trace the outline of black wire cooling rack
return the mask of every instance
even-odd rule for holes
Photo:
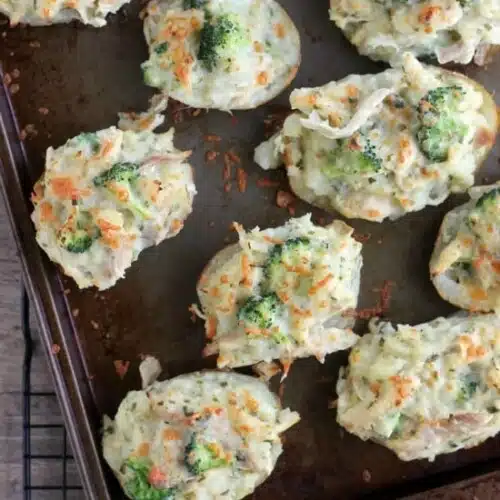
[[[36,345],[34,341],[30,320],[30,302],[26,291],[23,287],[22,293],[21,320],[25,345],[23,369],[23,486],[24,500],[75,500],[84,498],[82,487],[71,483],[68,472],[70,468],[74,469],[74,460],[70,450],[64,423],[56,423],[50,421],[39,423],[33,423],[32,414],[32,408],[44,399],[49,402],[50,406],[57,405],[57,398],[55,392],[32,390],[31,369]],[[59,452],[39,453],[32,445],[34,433],[41,434],[46,433],[49,439],[55,433],[59,439],[53,439],[61,444]],[[51,484],[46,484],[38,478],[39,474],[32,474],[35,467],[39,470],[50,470]],[[50,416],[60,418],[59,414]],[[53,477],[57,478],[55,483]]]

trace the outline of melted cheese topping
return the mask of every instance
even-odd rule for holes
[[[176,235],[182,229],[184,221],[191,212],[195,190],[191,168],[186,161],[191,152],[177,151],[173,145],[173,129],[166,133],[122,131],[113,127],[94,133],[81,134],[55,150],[50,147],[47,151],[45,172],[35,185],[32,200],[35,206],[32,216],[37,232],[37,241],[53,261],[62,266],[64,272],[75,280],[80,288],[94,286],[103,289],[113,286],[144,249]],[[131,169],[135,178],[130,182],[101,182],[113,168]]]
[[[500,309],[500,187],[496,185],[473,188],[469,191],[471,198],[469,202],[452,210],[445,216],[430,264],[430,270],[433,281],[439,292],[445,299],[460,307],[473,310],[489,311]]]
[[[351,352],[348,367],[342,371],[337,387],[339,396],[337,421],[346,429],[364,440],[370,439],[392,449],[402,461],[425,458],[433,460],[437,455],[475,446],[500,432],[500,319],[493,315],[443,318],[413,327],[399,324],[395,330],[389,323],[370,324],[370,334],[365,334]]]
[[[206,322],[208,344],[206,354],[219,353],[218,367],[233,367],[280,359],[286,368],[294,358],[316,356],[322,363],[326,354],[352,346],[358,338],[349,327],[353,325],[352,317],[343,317],[342,314],[356,307],[360,284],[361,256],[362,245],[352,238],[353,229],[339,220],[326,228],[315,226],[308,216],[290,220],[285,226],[261,231],[258,227],[247,234],[239,227],[239,244],[216,255],[208,269],[202,274],[198,286],[198,293]],[[266,298],[263,314],[270,310],[268,317],[252,321],[252,309],[257,299]]]
[[[265,384],[254,378],[238,374],[208,371],[180,376],[168,381],[156,382],[142,391],[130,391],[119,407],[114,422],[105,417],[103,443],[104,456],[130,498],[137,500],[156,498],[172,500],[190,499],[195,500],[225,499],[238,500],[248,495],[270,475],[282,450],[280,434],[300,420],[297,413],[281,409],[278,401]],[[151,496],[145,495],[148,489]]]
[[[376,60],[397,61],[405,51],[409,51],[417,57],[436,57],[440,64],[452,62],[467,64],[475,57],[478,64],[484,63],[484,53],[491,44],[496,45],[500,43],[500,2],[496,0],[429,0],[425,1],[377,0],[331,0],[330,17],[359,50],[361,54],[366,55]]]
[[[298,110],[288,117],[281,131],[255,150],[255,160],[263,169],[276,168],[281,162],[285,163],[292,188],[298,196],[313,204],[328,210],[337,211],[346,216],[378,221],[388,218],[395,219],[409,212],[420,210],[427,205],[437,205],[443,202],[451,192],[463,192],[474,183],[474,171],[494,143],[496,132],[496,114],[494,102],[478,85],[458,74],[422,65],[411,54],[406,54],[403,69],[391,69],[376,75],[353,75],[321,87],[293,91],[290,99],[292,108]],[[451,136],[446,158],[441,161],[432,161],[423,154],[417,136],[420,130],[419,105],[428,92],[437,87],[460,87],[461,96],[457,105],[456,115],[463,132],[463,137]],[[343,160],[337,156],[338,148],[347,144],[349,151]]]
[[[0,0],[0,12],[10,18],[11,25],[22,23],[33,25],[43,25],[68,22],[75,19],[98,28],[106,25],[106,18],[108,14],[116,12],[125,4],[130,0],[14,0]]]
[[[143,64],[145,80],[147,84],[160,89],[174,98],[191,106],[226,110],[253,108],[274,97],[290,83],[296,74],[300,60],[300,37],[294,25],[284,10],[273,0],[240,0],[236,2],[225,0],[153,0],[148,6],[144,29],[150,55],[149,60]],[[216,34],[205,36],[208,43],[201,48],[201,39],[223,16],[239,29],[225,47],[217,46],[217,54],[209,54],[210,37],[217,38]],[[200,8],[184,9],[190,5],[198,5]]]

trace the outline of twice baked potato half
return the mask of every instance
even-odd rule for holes
[[[145,82],[177,100],[194,107],[228,110],[235,109],[252,109],[272,99],[289,85],[295,76],[300,63],[300,39],[297,29],[283,8],[274,0],[239,0],[235,2],[228,0],[154,0],[147,6],[147,16],[144,23],[144,32],[149,48],[149,60],[142,65]]]
[[[302,199],[328,211],[337,211],[347,217],[365,219],[380,222],[386,218],[394,219],[427,206],[441,204],[451,193],[462,192],[473,185],[475,172],[487,155],[495,141],[497,130],[497,110],[492,96],[476,82],[460,74],[422,64],[410,54],[405,54],[402,68],[390,69],[379,74],[353,75],[320,87],[294,90],[290,96],[291,107],[296,111],[285,120],[282,130],[256,148],[255,161],[264,169],[277,168],[281,163],[285,164],[292,189]]]
[[[344,315],[357,306],[362,262],[361,244],[352,237],[353,229],[341,221],[336,221],[326,227],[315,226],[310,219],[310,215],[290,220],[283,226],[264,230],[257,228],[247,233],[238,226],[239,243],[227,247],[216,255],[202,273],[197,287],[208,344],[205,350],[206,355],[218,353],[218,367],[236,367],[280,359],[286,368],[296,358],[315,356],[322,362],[327,354],[351,347],[358,339],[351,329],[354,323],[353,316]]]
[[[191,153],[177,150],[173,144],[174,129],[164,133],[123,131],[113,127],[94,133],[83,133],[69,140],[61,147],[47,150],[45,171],[34,187],[32,219],[35,225],[37,242],[52,260],[61,266],[65,274],[73,278],[80,288],[94,286],[102,290],[113,286],[137,258],[142,250],[178,234],[192,209],[193,199],[196,193],[191,167],[186,161]]]
[[[496,49],[500,41],[500,4],[495,0],[427,0],[412,2],[393,0],[330,0],[330,17],[362,54],[374,59],[393,63],[399,59],[404,52],[411,52],[414,56],[435,59],[441,64],[451,63],[468,64],[473,60],[476,64],[481,65],[488,61],[489,53]]]
[[[465,204],[455,208],[446,214],[442,223],[430,263],[431,279],[442,298],[463,309],[486,312],[500,309],[500,183],[488,186],[473,187],[469,191],[471,200]]]
[[[105,417],[102,445],[105,459],[119,480],[127,496],[134,500],[155,499],[172,500],[195,499],[211,500],[222,499],[238,500],[250,495],[272,472],[282,451],[281,434],[300,420],[298,414],[282,408],[278,399],[263,382],[251,377],[229,372],[206,371],[182,375],[170,380],[155,382],[141,391],[130,391],[121,403],[114,420]]]
[[[10,20],[10,24],[13,25],[20,23],[38,26],[69,22],[73,20],[77,20],[89,25],[96,27],[101,27],[106,25],[106,18],[109,14],[117,12],[121,7],[131,0],[41,0],[37,1],[33,0],[0,0],[0,13],[6,15]]]
[[[372,440],[392,450],[402,460],[427,459],[431,461],[438,455],[476,446],[500,432],[500,372],[498,361],[500,350],[500,318],[492,314],[486,315],[441,318],[415,326],[371,322],[369,333],[364,335],[350,353],[348,366],[341,371],[337,387],[338,396],[337,421],[347,430],[364,440]]]

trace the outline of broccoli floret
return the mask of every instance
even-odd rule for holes
[[[199,9],[203,8],[207,1],[208,0],[184,0],[183,3],[183,7],[185,10],[194,9]]]
[[[269,329],[273,325],[281,307],[281,302],[275,293],[269,293],[260,297],[256,296],[253,296],[246,300],[239,310],[238,315],[238,319],[248,325],[254,325],[261,329]]]
[[[75,141],[82,145],[88,145],[90,148],[93,155],[97,154],[101,148],[101,144],[99,139],[96,133],[80,133],[75,139]]]
[[[457,402],[463,404],[470,400],[470,399],[475,393],[480,385],[477,376],[471,374],[467,374],[469,375],[465,376],[457,395]]]
[[[117,199],[133,212],[144,219],[151,218],[151,214],[147,207],[147,203],[139,198],[134,189],[134,183],[140,178],[139,165],[134,163],[124,162],[115,163],[110,169],[109,169],[94,178],[93,182],[96,187],[103,187],[113,194]]]
[[[87,251],[96,239],[100,237],[100,231],[98,227],[93,221],[92,216],[87,212],[81,212],[71,218],[71,222],[64,225],[58,232],[58,244],[68,251],[74,253],[83,253]]]
[[[262,287],[267,291],[272,292],[278,291],[282,287],[285,275],[289,273],[289,269],[302,264],[302,258],[310,252],[311,241],[305,237],[299,237],[287,240],[284,244],[274,245],[264,266],[264,275],[265,279]]]
[[[499,200],[500,202],[500,188],[495,188],[485,193],[477,200],[476,204],[476,208],[484,209],[488,209],[496,205]]]
[[[322,171],[330,178],[345,177],[356,175],[367,176],[372,175],[380,170],[382,166],[382,161],[377,155],[375,147],[368,138],[359,136],[337,141],[336,148],[326,153],[327,162]],[[362,139],[363,144],[358,140]]]
[[[139,167],[137,164],[125,162],[121,162],[115,164],[109,169],[94,178],[93,182],[95,186],[100,187],[107,186],[111,182],[133,182],[139,178]]]
[[[184,463],[189,472],[195,475],[199,475],[208,470],[229,465],[228,460],[224,457],[219,457],[216,451],[218,447],[212,443],[204,443],[197,434],[193,433],[185,449]]]
[[[429,91],[420,101],[418,106],[420,125],[416,135],[419,146],[422,152],[429,160],[437,162],[443,162],[447,160],[450,147],[455,143],[463,141],[468,131],[468,126],[459,119],[458,105],[464,93],[461,87],[454,85],[455,86],[441,87]]]
[[[156,488],[149,483],[149,475],[152,467],[152,463],[149,459],[140,457],[131,457],[124,463],[124,474],[131,477],[124,482],[124,488],[127,494],[135,500],[174,500],[177,488]]]
[[[453,264],[454,268],[460,272],[464,274],[471,274],[474,268],[473,267],[472,263],[469,261],[458,261]]]
[[[168,51],[169,44],[167,42],[163,42],[159,44],[154,48],[154,52],[158,55],[161,55]]]
[[[244,30],[236,16],[227,14],[214,17],[207,13],[205,22],[200,34],[200,42],[198,54],[198,59],[205,68],[210,72],[214,70],[224,53],[231,55],[238,46],[243,43],[245,39]]]

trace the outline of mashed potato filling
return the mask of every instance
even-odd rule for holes
[[[338,397],[337,421],[350,432],[365,440],[370,439],[394,451],[401,460],[427,459],[432,461],[438,455],[476,446],[500,432],[500,320],[496,315],[458,316],[447,318],[440,318],[414,327],[406,325],[391,326],[388,322],[370,323],[370,332],[364,335],[350,353],[348,366],[341,371],[337,387]]]
[[[404,52],[408,51],[417,57],[436,58],[441,65],[452,62],[466,64],[474,59],[477,64],[483,64],[488,46],[500,44],[500,3],[496,0],[428,0],[412,2],[397,0],[330,0],[330,17],[362,54],[377,60],[383,60],[393,63],[399,60]]]
[[[165,381],[152,383],[142,391],[130,391],[121,403],[114,420],[104,418],[103,447],[104,457],[118,478],[127,496],[134,500],[160,499],[165,500],[197,499],[202,500],[221,499],[238,500],[247,496],[272,473],[282,449],[280,435],[300,420],[298,414],[281,408],[279,402],[264,383],[254,378],[233,373],[208,371],[184,375]]]
[[[145,35],[149,48],[149,60],[143,64],[144,77],[147,84],[157,88],[174,98],[191,106],[203,108],[215,108],[224,110],[253,108],[274,97],[289,84],[296,74],[300,60],[300,39],[296,28],[282,7],[273,0],[240,0],[236,2],[225,0],[154,0],[148,4],[144,28]]]
[[[15,25],[19,23],[24,23],[34,25],[43,25],[68,22],[75,19],[95,27],[101,27],[106,25],[106,16],[117,11],[130,0],[18,0],[0,0],[0,12],[10,18],[11,25]]]
[[[61,147],[47,150],[45,172],[35,185],[32,200],[35,207],[32,216],[36,229],[37,242],[53,261],[61,266],[66,274],[74,279],[80,288],[95,286],[102,290],[113,286],[138,257],[142,250],[178,234],[191,210],[196,191],[190,166],[186,161],[191,153],[177,150],[173,144],[174,130],[159,135],[149,131],[123,131],[113,127],[94,133],[83,133],[71,139]]]
[[[394,219],[427,206],[441,204],[451,193],[464,191],[474,183],[474,172],[495,141],[496,131],[496,107],[491,97],[480,86],[458,74],[423,65],[407,52],[401,69],[391,69],[375,75],[351,75],[337,82],[332,82],[321,87],[297,89],[292,92],[290,102],[294,112],[285,120],[282,130],[258,147],[255,152],[255,161],[264,169],[276,168],[284,162],[293,192],[306,201],[330,211],[338,211],[347,217],[360,218],[379,222],[387,218]]]
[[[327,354],[352,346],[358,338],[351,330],[354,321],[349,312],[356,308],[360,283],[360,272],[362,264],[361,244],[352,237],[353,229],[339,220],[326,227],[315,226],[308,216],[291,220],[281,227],[263,230],[256,228],[248,233],[238,226],[239,244],[228,248],[216,256],[200,278],[198,292],[206,325],[207,345],[205,354],[218,353],[218,367],[235,367],[280,359],[286,368],[296,358],[314,356],[322,362]]]
[[[500,310],[500,185],[493,185],[470,188],[471,201],[452,210],[445,216],[430,264],[431,277],[440,294],[447,300],[462,308],[479,311]]]

